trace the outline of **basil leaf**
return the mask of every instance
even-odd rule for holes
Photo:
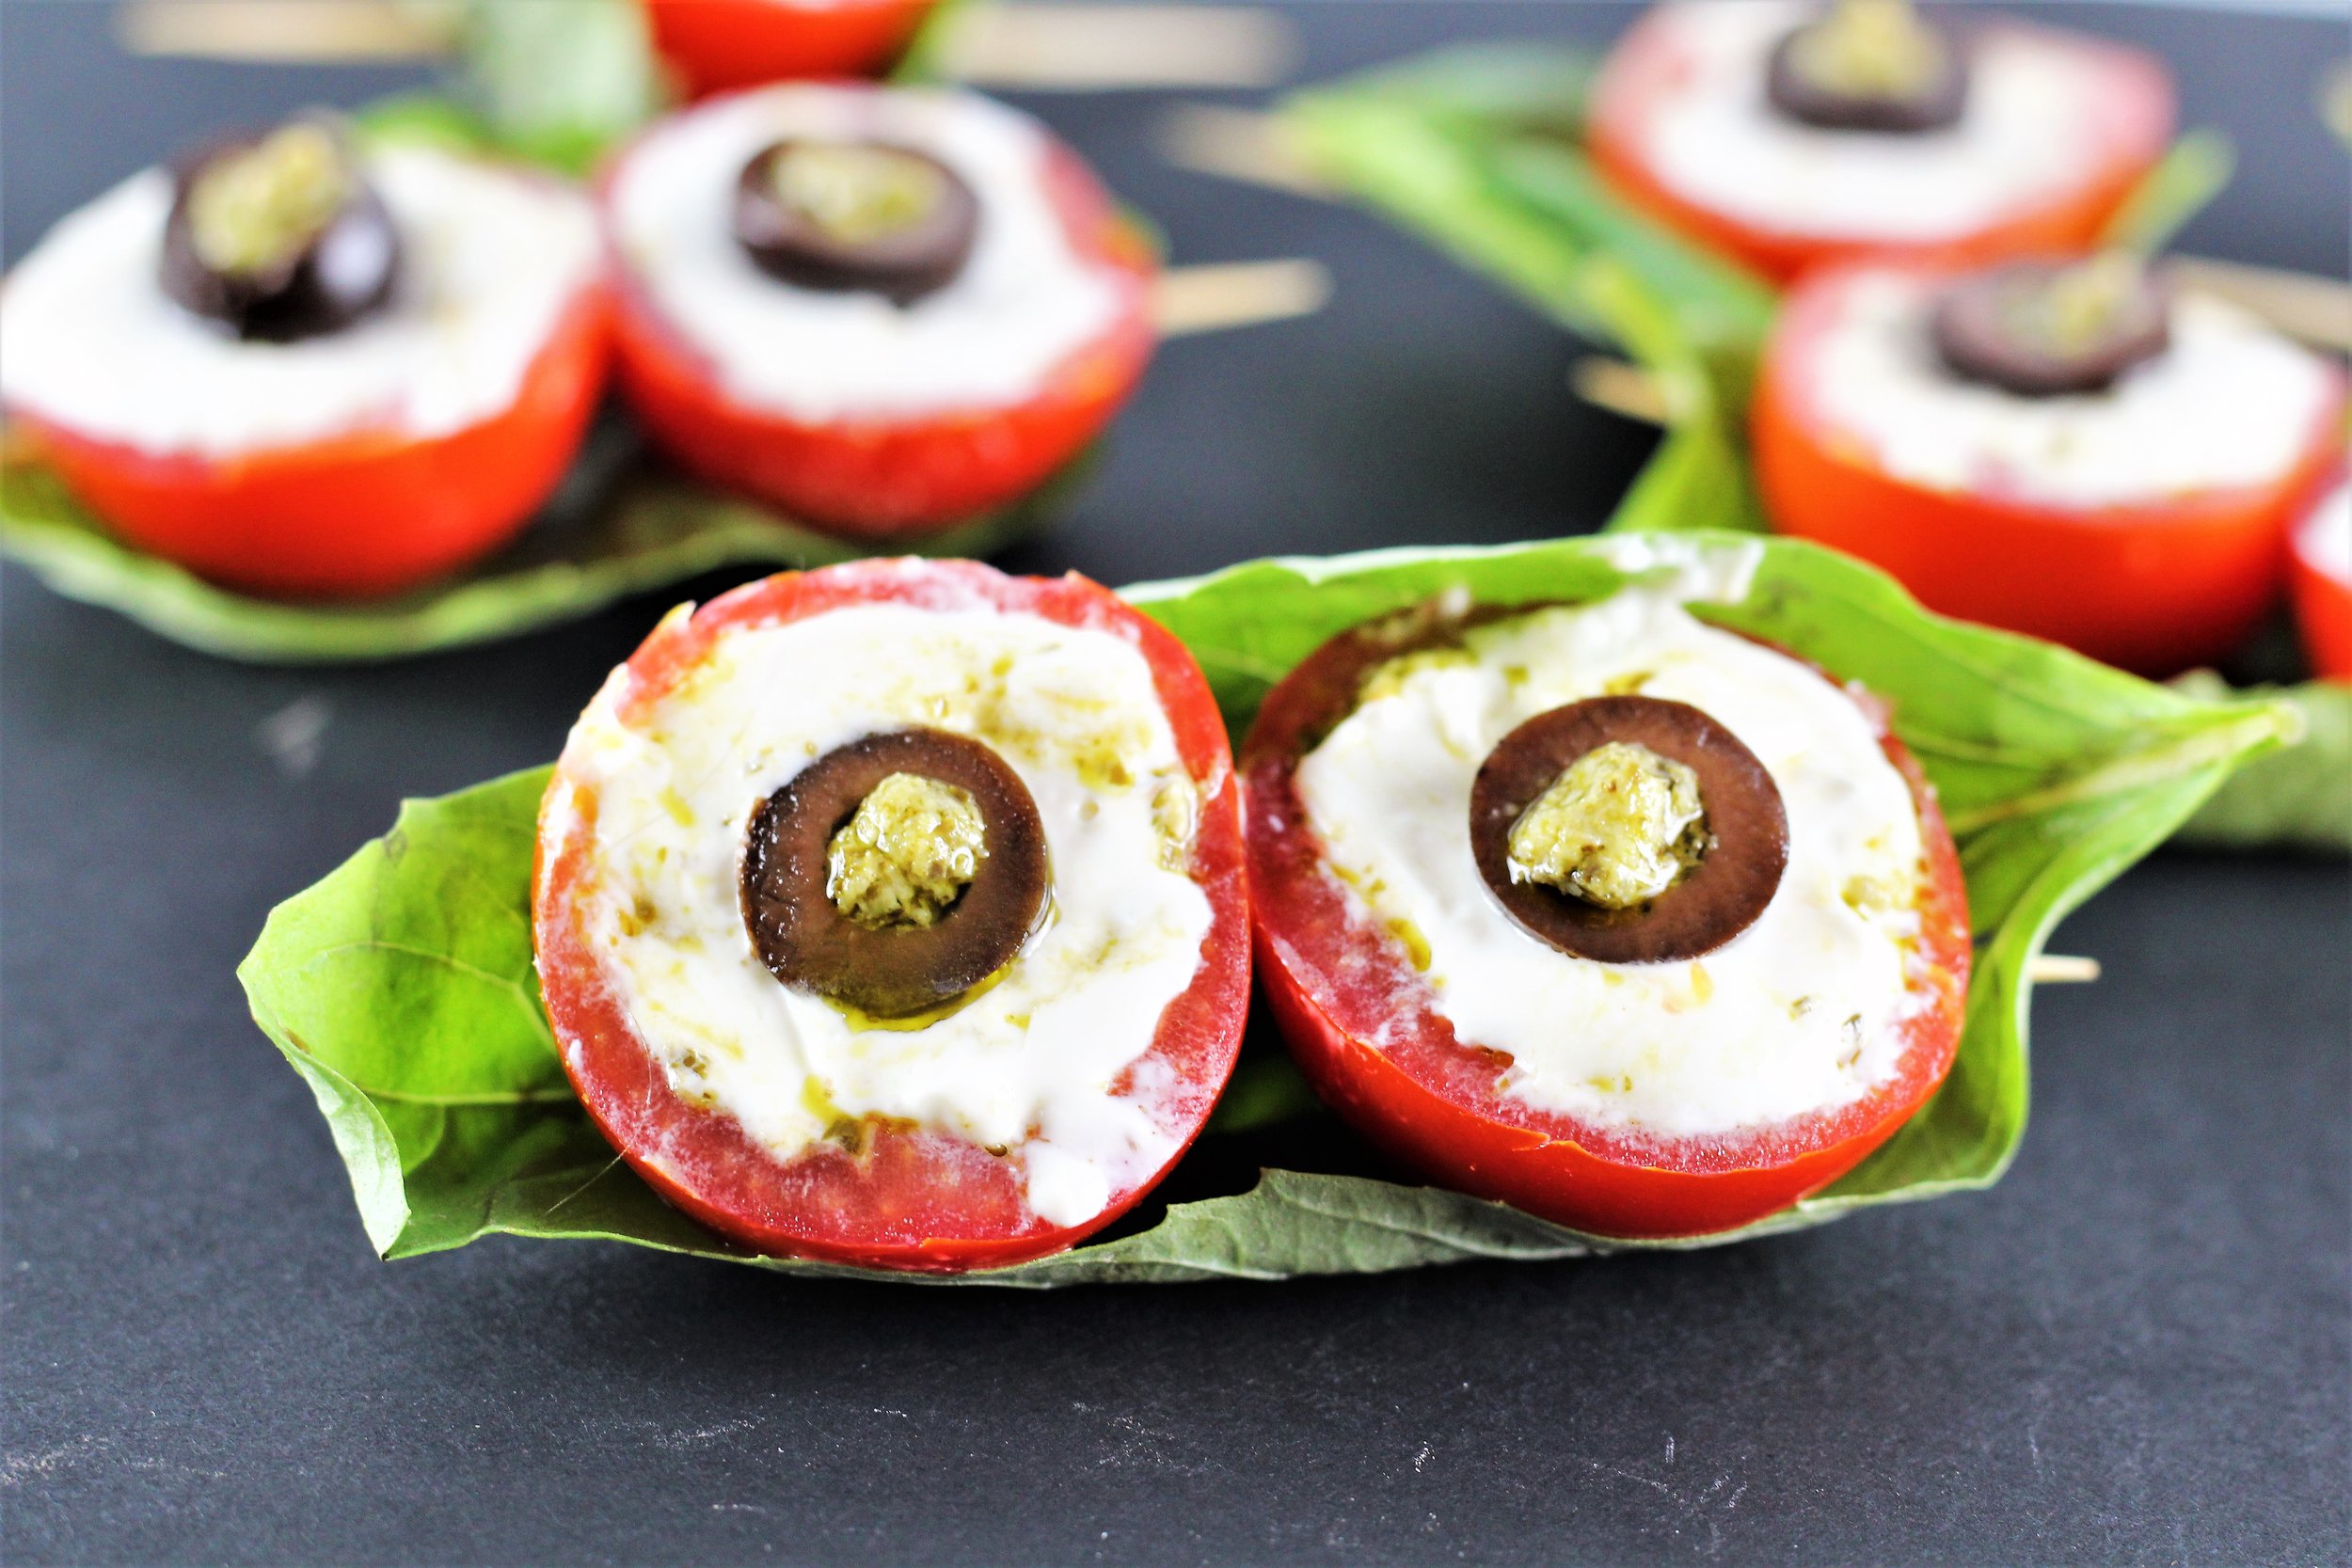
[[[1411,550],[1248,563],[1194,581],[1139,586],[1129,597],[1184,639],[1208,673],[1231,725],[1246,726],[1267,689],[1322,640],[1368,617],[1458,588],[1497,603],[1590,598],[1660,571],[1753,578],[1738,602],[1704,608],[1709,619],[1779,642],[1877,690],[1938,788],[1961,846],[1981,948],[1956,1067],[1941,1092],[1877,1154],[1823,1194],[1737,1232],[1655,1244],[1587,1237],[1487,1201],[1344,1170],[1265,1168],[1248,1191],[1170,1204],[1149,1227],[1015,1268],[956,1277],[962,1283],[1029,1286],[1373,1272],[1470,1259],[1552,1259],[1636,1245],[1698,1246],[1818,1224],[1860,1207],[1987,1185],[2002,1173],[2023,1131],[2026,1098],[2026,965],[2057,920],[2168,834],[2237,764],[2294,728],[2292,711],[2272,701],[2211,701],[2147,684],[2053,647],[1932,617],[1871,568],[1802,543],[1730,534],[1623,534],[1484,550]],[[661,1203],[612,1151],[570,1096],[538,1005],[529,930],[529,873],[542,768],[405,807],[394,831],[275,911],[239,973],[258,1023],[311,1085],[349,1172],[369,1238],[389,1258],[456,1246],[485,1234],[612,1239],[808,1275],[863,1271],[748,1256]],[[1208,1163],[1334,1163],[1315,1151],[1332,1126],[1263,1037],[1173,1186]]]
[[[1293,142],[1321,175],[1474,268],[1497,278],[1574,331],[1623,343],[1641,357],[1658,337],[1628,325],[1625,283],[1607,281],[1612,270],[1652,299],[1633,309],[1670,324],[1675,337],[1704,364],[1729,409],[1742,408],[1775,303],[1764,280],[1692,245],[1613,195],[1576,144],[1591,62],[1583,55],[1528,45],[1446,51],[1290,98],[1279,112]]]
[[[659,112],[666,96],[641,0],[469,0],[461,19],[455,91],[499,149],[575,176],[589,173],[609,149],[633,133]]]
[[[1472,134],[1504,128],[1514,133],[1574,137],[1581,134],[1586,101],[1597,62],[1588,52],[1520,40],[1490,40],[1451,45],[1298,95],[1295,103],[1343,94],[1444,119]]]
[[[600,432],[556,498],[517,543],[460,576],[389,599],[338,603],[305,603],[251,596],[208,583],[183,568],[121,543],[72,499],[50,471],[29,457],[0,459],[0,548],[64,596],[115,610],[173,641],[224,657],[268,663],[342,662],[391,658],[515,635],[586,615],[622,598],[730,566],[818,565],[873,552],[660,469],[636,452],[631,436],[612,426]],[[917,554],[986,555],[1036,530],[1056,512],[1088,464],[1084,458],[1037,496],[914,546]]]
[[[2192,847],[2236,849],[2284,847],[2337,855],[2352,854],[2352,685],[2322,681],[2285,689],[2259,688],[2240,695],[2267,697],[2292,705],[2305,721],[2301,740],[2288,748],[2259,758],[2233,775],[2175,835],[2174,843]],[[2232,694],[2229,686],[2210,672],[2195,672],[2173,682],[2174,687],[2198,697],[2216,698]]]

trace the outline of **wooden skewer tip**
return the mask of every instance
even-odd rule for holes
[[[1263,88],[1286,80],[1298,55],[1297,36],[1288,19],[1272,10],[1244,6],[1154,4],[1014,3],[977,6],[952,19],[942,45],[942,63],[948,75],[996,87],[1073,90],[1154,87]]]
[[[1568,380],[1576,395],[1597,407],[1636,421],[1663,425],[1672,417],[1665,391],[1652,373],[1637,365],[1600,356],[1588,356],[1573,363]]]
[[[2026,979],[2035,984],[2073,984],[2096,982],[2102,975],[2102,965],[2097,958],[2086,956],[2063,955],[2043,953],[2036,956],[2026,965]]]
[[[1265,112],[1203,104],[1178,105],[1161,123],[1156,139],[1163,158],[1176,167],[1311,198],[1327,198],[1333,194],[1298,151],[1289,144],[1279,120]]]
[[[1155,282],[1152,299],[1153,319],[1162,337],[1179,337],[1295,318],[1318,311],[1329,299],[1332,280],[1323,264],[1311,259],[1294,258],[1260,261],[1197,265],[1167,269]]]

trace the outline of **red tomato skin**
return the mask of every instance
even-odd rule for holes
[[[527,370],[515,403],[494,416],[445,435],[416,439],[394,430],[370,430],[303,445],[262,449],[231,457],[161,455],[83,436],[29,409],[11,410],[71,492],[127,543],[227,587],[265,594],[321,599],[358,599],[389,594],[439,578],[488,554],[518,533],[556,486],[580,446],[602,388],[609,361],[609,303],[601,284],[582,289]]]
[[[2117,507],[2073,508],[1983,493],[1936,490],[1886,473],[1856,444],[1828,430],[1812,410],[1811,352],[1836,315],[1853,275],[1839,273],[1812,281],[1789,296],[1768,349],[1752,410],[1752,437],[1759,488],[1774,529],[1830,546],[1886,569],[1932,610],[2058,641],[2127,671],[2159,676],[2222,658],[2243,643],[2280,596],[2289,530],[2340,458],[2345,389],[2340,372],[2293,469],[2273,485],[2206,491]]]
[[[787,79],[875,77],[883,74],[898,60],[936,0],[839,0],[822,8],[798,8],[767,0],[644,0],[655,47],[678,77],[680,88],[691,97]]]
[[[1817,268],[1867,258],[1910,260],[1969,267],[2026,255],[2079,253],[2094,247],[2109,219],[2167,150],[2175,124],[2174,90],[2168,69],[2152,55],[2104,40],[2027,28],[2076,47],[2097,50],[2111,76],[2109,143],[2096,167],[2078,186],[2049,196],[1978,230],[1938,242],[1904,242],[1804,233],[1764,226],[1697,204],[1667,186],[1648,155],[1645,127],[1651,105],[1688,71],[1662,24],[1647,18],[1629,30],[1605,61],[1586,123],[1586,146],[1602,176],[1628,200],[1700,244],[1784,286]]]
[[[2352,585],[2324,568],[2299,531],[2291,544],[2290,593],[2301,639],[2314,673],[2323,679],[2352,684]]]
[[[1183,1149],[1083,1225],[1057,1228],[1027,1211],[1010,1164],[946,1135],[869,1119],[865,1149],[855,1157],[829,1144],[785,1164],[749,1140],[733,1118],[690,1107],[673,1093],[653,1053],[638,1036],[578,921],[590,862],[595,796],[560,766],[542,811],[533,884],[534,934],[545,999],[571,1083],[600,1130],[649,1185],[703,1224],[754,1251],[881,1269],[941,1274],[1006,1266],[1061,1251],[1124,1214],[1182,1158]],[[850,605],[894,601],[943,609],[988,606],[1127,637],[1146,657],[1181,754],[1203,796],[1192,873],[1211,904],[1212,923],[1193,983],[1163,1012],[1149,1053],[1169,1064],[1185,1089],[1186,1148],[1205,1122],[1236,1058],[1249,993],[1248,909],[1238,785],[1222,723],[1202,674],[1180,641],[1099,586],[1073,574],[1057,579],[1010,578],[971,562],[866,561],[808,573],[785,573],[732,591],[691,615],[668,618],[622,668],[628,712],[660,698],[731,627],[788,622]],[[567,822],[556,808],[568,783],[578,816]]]
[[[1316,731],[1329,708],[1295,674],[1272,693],[1243,751],[1257,954],[1265,996],[1304,1076],[1342,1117],[1393,1156],[1451,1186],[1590,1233],[1635,1240],[1694,1236],[1727,1230],[1765,1217],[1833,1182],[1892,1135],[1936,1090],[1956,1053],[1971,960],[1965,891],[1956,851],[1926,780],[1901,742],[1883,733],[1884,753],[1904,773],[1918,807],[1927,860],[1920,946],[1934,996],[1905,1026],[1906,1045],[1896,1078],[1858,1103],[1762,1131],[1724,1137],[1639,1140],[1504,1100],[1493,1090],[1497,1055],[1460,1044],[1398,944],[1354,914],[1326,865],[1293,782],[1302,736]]]
[[[1055,144],[1044,169],[1050,198],[1077,253],[1102,265],[1120,283],[1120,306],[1104,330],[1052,369],[1039,391],[1022,404],[898,419],[865,417],[813,422],[746,405],[726,391],[703,355],[668,324],[646,290],[628,274],[610,215],[611,175],[603,182],[609,245],[618,282],[617,337],[619,383],[648,433],[675,461],[716,484],[741,492],[838,536],[881,545],[916,541],[1028,495],[1075,457],[1105,426],[1140,379],[1156,341],[1149,314],[1149,287],[1158,266],[1152,249],[1073,152]]]

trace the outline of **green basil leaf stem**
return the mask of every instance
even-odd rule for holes
[[[2201,128],[2181,136],[2135,188],[2109,220],[2101,236],[2101,245],[2152,258],[2162,253],[2182,230],[2218,197],[2236,171],[2235,146],[2223,133]]]

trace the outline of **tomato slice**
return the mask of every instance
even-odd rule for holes
[[[786,79],[880,76],[895,64],[937,0],[826,0],[818,5],[782,0],[644,0],[655,46],[691,97]]]
[[[909,419],[854,418],[815,422],[747,405],[726,390],[705,356],[665,319],[647,289],[618,261],[617,344],[620,385],[650,435],[675,460],[711,482],[747,494],[836,535],[879,543],[914,541],[1025,497],[1073,459],[1101,432],[1138,382],[1154,346],[1147,293],[1158,263],[1149,241],[1124,217],[1078,156],[1056,142],[1043,166],[1047,193],[1076,253],[1100,266],[1119,283],[1120,306],[1103,330],[1055,366],[1035,394],[1016,405],[969,408]],[[610,235],[618,232],[611,213],[618,163],[599,184]]]
[[[1774,528],[1831,546],[1883,567],[1936,611],[2054,640],[2114,665],[2157,676],[2223,657],[2242,643],[2279,597],[2288,527],[2341,456],[2343,377],[2314,417],[2296,463],[2269,485],[2195,491],[2109,507],[2071,507],[1973,490],[1941,490],[1898,477],[1879,466],[1864,443],[1831,427],[1819,411],[1820,349],[1865,270],[1825,274],[1788,296],[1768,350],[1750,418],[1758,482]]]
[[[447,574],[489,553],[519,531],[557,485],[580,445],[605,381],[610,309],[601,285],[581,290],[526,370],[514,404],[495,416],[442,436],[419,438],[390,429],[368,429],[319,442],[261,449],[231,457],[161,455],[87,436],[28,409],[10,411],[73,495],[128,543],[224,585],[271,595],[351,599],[392,594]]]
[[[2338,540],[2333,559],[2321,535],[2330,526],[2341,528],[2344,512],[2352,509],[2352,480],[2341,481],[2293,532],[2289,585],[2301,637],[2314,673],[2325,679],[2352,684],[2352,578],[2346,578],[2342,561],[2342,542]]]
[[[2107,40],[2005,22],[1992,24],[2080,56],[2088,75],[2084,102],[2099,105],[2100,142],[2078,182],[2020,199],[1992,222],[1931,242],[1891,238],[1864,230],[1828,230],[1791,220],[1775,225],[1717,209],[1678,190],[1659,166],[1653,126],[1663,105],[1687,88],[1695,68],[1676,6],[1645,14],[1613,48],[1596,83],[1586,125],[1586,145],[1602,175],[1629,200],[1696,241],[1782,284],[1824,264],[1867,257],[1932,260],[1953,264],[1979,264],[2021,255],[2078,253],[2094,245],[2109,219],[2167,150],[2174,123],[2173,89],[2168,71],[2154,56]]]
[[[1353,907],[1325,858],[1295,784],[1298,762],[1351,703],[1368,653],[1343,636],[1319,650],[1271,691],[1242,751],[1258,961],[1270,1006],[1304,1073],[1334,1109],[1377,1144],[1441,1182],[1592,1233],[1627,1237],[1686,1237],[1733,1228],[1780,1210],[1835,1180],[1892,1134],[1937,1088],[1957,1052],[1971,956],[1965,892],[1954,846],[1917,765],[1867,702],[1886,756],[1905,776],[1917,807],[1929,870],[1920,900],[1924,1005],[1903,1024],[1903,1047],[1895,1077],[1864,1099],[1840,1109],[1724,1136],[1639,1140],[1500,1095],[1493,1054],[1458,1037],[1400,942]]]
[[[826,1144],[786,1163],[754,1143],[731,1117],[690,1105],[671,1090],[659,1061],[636,1030],[582,925],[582,893],[591,879],[595,793],[562,761],[548,800],[571,784],[572,811],[543,815],[534,878],[533,927],[546,1003],[573,1084],[592,1117],[625,1158],[667,1199],[718,1231],[757,1251],[891,1269],[946,1273],[1010,1264],[1059,1251],[1125,1213],[1181,1157],[1182,1149],[1082,1225],[1057,1228],[1029,1211],[1010,1163],[946,1134],[869,1117],[860,1155]],[[1179,1088],[1185,1146],[1198,1134],[1234,1064],[1248,1000],[1248,915],[1237,783],[1220,716],[1199,667],[1180,641],[1096,584],[1073,575],[1054,579],[1006,577],[976,562],[879,561],[773,577],[730,592],[691,615],[667,619],[620,670],[630,707],[657,700],[689,679],[718,638],[736,628],[784,624],[850,605],[895,602],[943,610],[990,608],[1110,633],[1133,642],[1146,657],[1179,752],[1201,794],[1192,874],[1211,905],[1212,922],[1192,984],[1163,1011],[1145,1059]]]

